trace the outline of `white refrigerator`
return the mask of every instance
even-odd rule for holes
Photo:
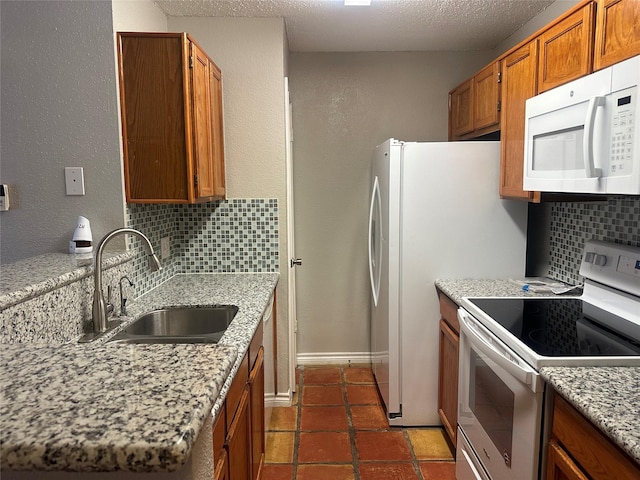
[[[437,278],[519,278],[524,275],[527,219],[527,202],[499,199],[499,142],[406,142],[390,139],[376,148],[372,169],[369,221],[369,270],[371,286],[371,343],[372,369],[386,409],[389,424],[397,426],[441,425],[437,410],[439,329],[439,305],[434,283]]]

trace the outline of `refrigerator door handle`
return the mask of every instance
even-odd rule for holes
[[[369,216],[369,233],[368,252],[370,280],[374,306],[377,306],[380,286],[380,280],[381,246],[376,237],[380,236],[381,228],[381,209],[380,190],[378,178],[376,175],[373,185]],[[377,214],[378,218],[374,218],[374,212],[377,205]],[[378,244],[376,249],[376,242]]]

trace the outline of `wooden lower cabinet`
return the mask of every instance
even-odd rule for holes
[[[214,460],[216,458],[215,479],[242,480],[256,480],[260,478],[265,455],[264,359],[263,336],[263,327],[260,323],[230,387],[225,402],[226,421],[221,413],[214,427]],[[218,445],[221,443],[218,424],[226,425],[226,437],[224,441],[224,450],[226,455],[220,455]],[[226,469],[220,466],[221,460],[227,464]]]
[[[264,397],[264,350],[261,345],[256,360],[249,379],[250,395],[251,438],[251,479],[255,480],[261,477],[261,472],[264,461],[265,453],[265,425],[264,418],[265,414]]]
[[[224,480],[228,479],[228,466],[227,453],[225,449],[226,433],[226,410],[223,405],[214,424],[213,433],[213,456],[215,464],[214,471],[214,480]]]
[[[556,393],[554,397],[552,436],[548,444],[547,473],[547,480],[636,480],[640,478],[640,466],[621,450],[564,399]]]
[[[244,389],[233,420],[227,435],[226,445],[229,467],[229,480],[251,480],[251,458],[250,443],[251,439],[250,410],[250,391],[248,383]]]
[[[548,448],[548,457],[547,480],[588,480],[588,479],[567,453],[558,444],[555,440],[550,440]]]
[[[447,434],[454,446],[456,445],[458,393],[459,342],[459,324],[457,318],[457,305],[441,292],[439,292],[441,316],[439,334],[439,377],[438,400],[438,412]]]
[[[215,465],[214,476],[214,480],[229,480],[229,475],[228,458],[226,450],[223,450],[220,455],[220,457],[216,460]]]

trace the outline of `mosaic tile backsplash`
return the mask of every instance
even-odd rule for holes
[[[166,236],[170,236],[171,252],[170,259],[162,259],[163,269],[159,272],[149,272],[144,254],[137,256],[134,261],[135,291],[137,296],[153,288],[177,273],[206,273],[277,272],[279,268],[278,213],[277,199],[229,199],[227,200],[194,205],[142,205],[132,204],[127,206],[127,225],[139,230],[149,237],[155,250],[160,253],[160,239]],[[141,244],[137,238],[131,238],[132,247],[142,250]]]
[[[640,196],[620,196],[610,198],[605,202],[583,203],[554,203],[551,208],[549,277],[573,284],[583,283],[583,278],[578,274],[585,240],[594,239],[640,247]]]

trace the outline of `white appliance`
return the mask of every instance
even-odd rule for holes
[[[543,478],[540,466],[544,464],[550,420],[552,396],[540,376],[539,369],[544,366],[640,366],[640,248],[591,240],[586,243],[579,274],[585,277],[584,291],[580,297],[539,297],[463,298],[458,314],[461,326],[456,475],[457,480],[536,480]]]
[[[637,121],[640,105],[638,98],[640,79],[640,55],[632,58],[526,100],[524,189],[534,191],[576,193],[640,194],[640,149],[637,144],[640,137],[640,125]]]
[[[369,221],[369,269],[371,284],[371,337],[372,369],[385,406],[390,426],[441,425],[437,410],[439,305],[434,285],[435,278],[478,278],[523,277],[525,263],[527,203],[499,199],[499,142],[447,142],[411,143],[390,139],[377,147],[373,161]]]

